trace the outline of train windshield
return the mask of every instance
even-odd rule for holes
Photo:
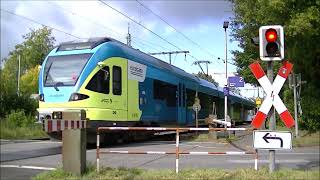
[[[48,59],[45,66],[43,80],[44,78],[44,86],[68,86],[75,85],[81,72],[88,60],[91,56],[93,54],[78,54],[76,55],[68,55],[56,56],[48,57]]]

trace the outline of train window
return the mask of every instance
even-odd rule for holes
[[[109,67],[107,66],[105,67],[104,67],[95,74],[87,85],[86,88],[86,89],[97,92],[107,94],[109,94],[110,75],[109,71]]]
[[[113,66],[113,94],[116,95],[121,95],[122,93],[122,80],[121,67],[117,66]]]
[[[179,86],[178,97],[179,101],[178,99],[179,105],[180,108],[181,104],[181,100],[182,102],[181,96],[182,92],[181,85],[180,82],[178,88]]]
[[[43,74],[44,86],[48,87],[49,86],[54,86],[58,84],[60,84],[66,86],[71,86],[75,85],[82,70],[91,56],[93,54],[77,54],[73,55],[69,55],[53,56],[49,56],[45,65]]]
[[[194,104],[195,96],[196,92],[195,91],[190,89],[186,89],[186,98],[187,106],[189,107],[193,105]]]
[[[184,84],[182,87],[183,88],[182,93],[182,100],[183,104],[182,105],[184,108],[186,105],[186,98],[185,100],[186,96],[186,89]]]
[[[162,100],[166,102],[167,106],[172,107],[176,107],[177,103],[176,98],[177,86],[162,81],[156,80],[154,80],[153,86],[154,93],[153,91],[154,97],[154,99]]]

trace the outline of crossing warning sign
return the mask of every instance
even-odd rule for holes
[[[293,66],[294,65],[287,61],[284,61],[282,67],[280,68],[278,73],[273,83],[274,84],[271,84],[265,73],[262,68],[258,62],[252,63],[249,67],[252,72],[262,87],[266,94],[266,97],[262,103],[260,108],[252,122],[252,125],[256,128],[260,128],[262,125],[267,116],[267,115],[273,105],[280,116],[281,120],[285,123],[286,127],[291,128],[295,123],[293,118],[281,99],[278,94],[280,91],[288,76],[291,71]]]

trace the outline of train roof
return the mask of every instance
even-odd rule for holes
[[[82,40],[78,41],[71,41],[62,43],[58,46],[57,51],[76,50],[89,49],[93,49],[104,43],[112,44],[115,52],[120,58],[122,56],[128,59],[159,69],[190,82],[196,83],[199,86],[196,90],[215,96],[223,97],[224,96],[222,87],[219,87],[212,83],[200,78],[181,69],[175,66],[161,60],[143,52],[137,49],[134,49],[119,41],[112,38],[106,37],[94,37],[96,38],[91,38],[85,41]],[[243,96],[234,93],[230,91],[230,96],[231,101],[235,102],[242,103],[248,106],[252,106],[253,102]]]

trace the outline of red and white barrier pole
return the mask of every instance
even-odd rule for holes
[[[99,130],[97,133],[97,143],[96,158],[96,164],[97,168],[96,166],[97,170],[98,174],[99,173],[100,167],[99,163],[101,162],[99,162],[100,158],[99,156],[100,152],[100,139]]]
[[[255,170],[258,170],[258,152],[259,151],[255,150]]]
[[[249,152],[243,151],[235,151],[217,152],[203,152],[195,151],[197,152],[192,151],[188,152],[180,152],[178,151],[179,147],[179,145],[180,144],[176,143],[176,151],[174,152],[156,151],[116,151],[118,150],[112,151],[99,151],[100,154],[151,154],[174,155],[172,154],[181,155],[256,155],[256,153],[255,152],[247,151]],[[180,158],[175,158],[178,159]],[[178,157],[177,155],[176,157]]]
[[[177,128],[176,133],[176,173],[180,172],[179,171],[179,153],[180,155],[179,148],[179,131]]]
[[[257,170],[258,157],[257,150],[256,152],[244,151],[238,151],[216,152],[180,152],[179,147],[179,132],[188,130],[193,131],[208,131],[212,130],[231,131],[251,131],[254,129],[252,128],[169,128],[147,127],[149,128],[143,127],[99,127],[97,131],[97,171],[98,173],[100,169],[99,164],[99,154],[154,154],[175,154],[176,156],[176,161],[175,168],[177,174],[179,171],[179,160],[180,154],[183,155],[241,155],[254,154],[255,156],[255,169]],[[100,151],[100,137],[99,132],[102,131],[107,131],[109,130],[141,130],[162,131],[176,131],[176,150],[175,152],[153,151]]]
[[[255,129],[253,128],[166,128],[148,127],[99,127],[98,130],[100,131],[117,130],[129,130],[146,131],[177,131],[175,130],[184,131],[251,131]]]
[[[83,129],[87,128],[87,120],[59,120],[55,119],[53,120],[49,119],[44,121],[44,128],[45,132],[54,132],[61,131],[69,129]]]

